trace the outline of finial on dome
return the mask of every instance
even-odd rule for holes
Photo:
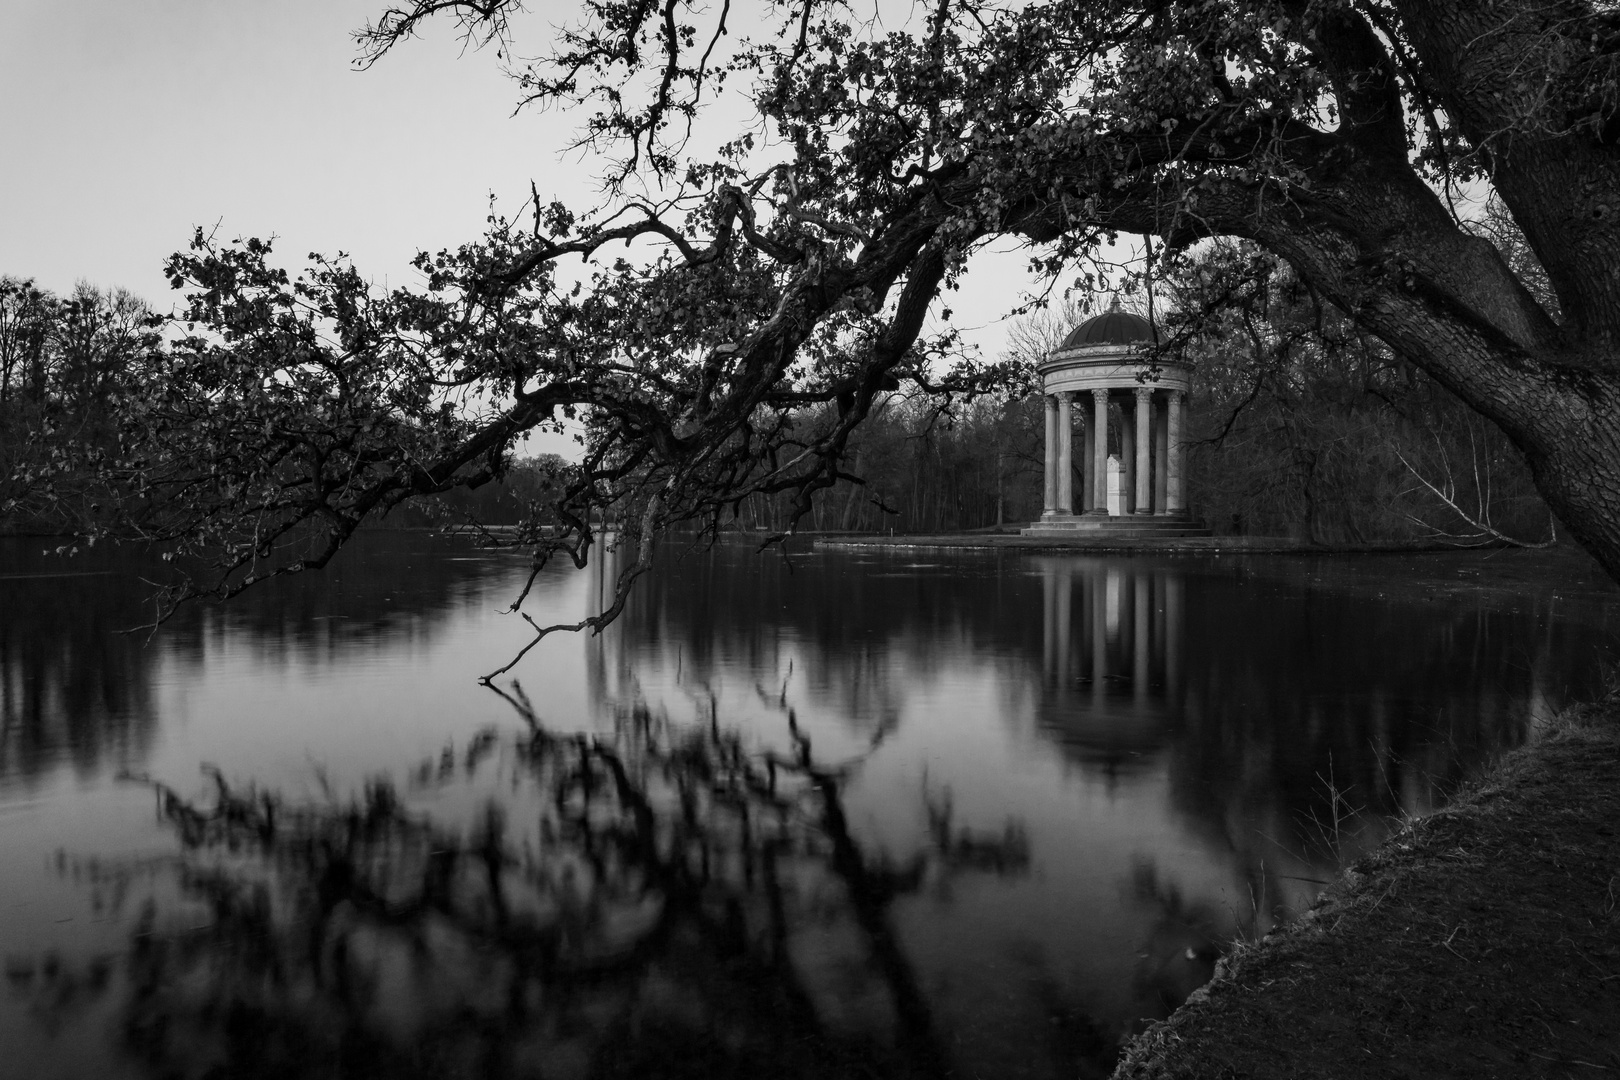
[[[1086,320],[1069,333],[1060,346],[1060,350],[1093,346],[1130,344],[1156,341],[1158,336],[1154,327],[1148,320],[1123,308],[1120,295],[1115,293],[1107,310]]]

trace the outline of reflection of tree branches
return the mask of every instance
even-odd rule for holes
[[[996,857],[968,856],[990,841],[953,827],[949,810],[932,815],[931,845],[900,862],[867,851],[850,830],[841,792],[856,763],[824,768],[790,716],[791,751],[759,753],[717,723],[680,727],[640,706],[619,710],[609,734],[560,734],[547,729],[519,685],[503,695],[528,726],[515,741],[488,732],[421,765],[411,779],[420,795],[450,798],[464,778],[504,769],[510,790],[457,829],[408,810],[393,786],[376,781],[348,804],[295,805],[267,791],[233,786],[214,770],[210,797],[191,801],[155,781],[159,813],[180,838],[179,904],[148,908],[122,966],[126,1044],[162,1075],[198,1075],[225,1067],[233,1075],[527,1075],[542,1062],[548,1075],[937,1076],[948,1072],[929,1006],[891,924],[889,906],[935,871],[1019,873],[1028,865],[1021,829],[1008,827],[1009,850]],[[859,993],[883,1002],[864,1031],[827,1019],[832,992],[800,968],[810,919],[841,928],[864,956]]]

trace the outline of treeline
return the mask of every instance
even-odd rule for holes
[[[482,525],[516,525],[524,523],[555,523],[556,517],[552,504],[567,483],[572,465],[556,453],[516,460],[499,479],[475,488],[460,488],[405,503],[379,524],[398,528],[442,527],[476,523]]]
[[[153,359],[165,346],[165,319],[128,290],[103,290],[82,282],[65,297],[39,287],[32,280],[0,276],[0,532],[53,534],[84,531],[102,508],[95,465],[118,448],[115,410],[130,399],[162,392],[153,377]],[[565,481],[569,463],[554,454],[516,461],[501,479],[476,488],[455,490],[407,504],[380,524],[395,527],[428,527],[472,521],[496,525],[549,519],[549,504]]]
[[[891,400],[856,442],[850,471],[867,478],[866,490],[845,492],[839,528],[931,532],[979,529],[1028,521],[1041,514],[1043,493],[1044,418],[1038,397],[994,396],[944,410],[920,398]]]
[[[852,438],[845,470],[864,482],[843,481],[819,494],[798,526],[801,530],[896,533],[943,532],[980,529],[1025,522],[1041,514],[1043,490],[1043,418],[1038,397],[1002,395],[946,404],[922,396],[897,393],[884,400]],[[786,527],[792,513],[789,498],[753,495],[736,508],[735,524],[746,529],[776,530]]]
[[[115,404],[122,398],[156,393],[151,360],[165,345],[164,320],[130,292],[82,285],[61,297],[24,279],[0,277],[0,531],[47,533],[83,532],[101,507],[94,471],[99,458],[116,450]],[[865,478],[862,485],[844,483],[821,493],[800,528],[877,532],[954,531],[1027,521],[1042,510],[1042,419],[1038,399],[1014,395],[952,403],[896,394],[882,402],[870,422],[855,435],[847,471]],[[498,525],[551,521],[551,503],[568,479],[569,464],[555,454],[517,460],[498,481],[407,502],[376,526],[418,528],[470,522]],[[755,496],[740,504],[728,527],[784,529],[791,513],[786,500]]]
[[[0,276],[0,403],[6,406],[9,418],[39,413],[50,403],[89,420],[101,413],[109,395],[140,370],[142,357],[159,346],[158,322],[144,303],[126,290],[104,291],[82,282],[66,297],[39,288],[28,280]]]
[[[1481,542],[1507,535],[1533,541],[1548,535],[1549,517],[1520,456],[1501,433],[1304,287],[1289,268],[1248,244],[1222,240],[1177,256],[1158,282],[1156,300],[1165,353],[1193,363],[1195,372],[1188,416],[1188,507],[1218,532],[1293,536],[1324,544],[1429,539]],[[164,347],[163,322],[132,294],[81,285],[62,297],[16,278],[0,278],[0,530],[78,532],[97,514],[96,455],[114,450],[113,403],[155,392],[149,360]],[[1088,312],[1070,304],[1024,317],[1012,329],[1008,358],[1023,362],[1028,384],[965,402],[897,391],[881,402],[853,437],[843,471],[855,477],[818,493],[799,530],[917,533],[1009,528],[1038,518],[1043,508],[1044,409],[1034,387],[1034,368]],[[498,481],[406,503],[380,524],[417,528],[472,521],[488,524],[545,523],[572,466],[555,455],[516,461]],[[721,527],[780,531],[794,512],[787,496],[753,495],[736,504]],[[1479,226],[1518,265],[1531,258],[1498,213],[1488,213]]]
[[[65,297],[40,288],[29,280],[0,276],[0,524],[10,530],[57,532],[81,526],[97,505],[87,465],[110,448],[116,437],[113,410],[119,398],[148,391],[147,360],[162,346],[161,323],[141,300],[125,290],[106,291],[82,283]]]

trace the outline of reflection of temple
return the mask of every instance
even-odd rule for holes
[[[1051,557],[1035,560],[1043,582],[1044,622],[1042,722],[1083,759],[1118,765],[1161,748],[1169,737],[1173,703],[1179,699],[1183,632],[1181,575],[1171,570],[1112,559]]]
[[[1116,298],[1110,310],[1079,325],[1040,367],[1045,404],[1045,508],[1040,521],[1025,532],[1042,533],[1104,530],[1180,535],[1203,529],[1187,517],[1183,485],[1185,472],[1184,411],[1191,370],[1174,360],[1146,356],[1143,351],[1158,339],[1149,321],[1120,309]],[[1082,420],[1081,461],[1075,461],[1075,419]],[[1077,464],[1081,483],[1079,506],[1075,504],[1074,480]]]

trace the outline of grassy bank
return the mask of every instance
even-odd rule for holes
[[[1413,823],[1345,873],[1308,915],[1261,943],[1237,949],[1218,969],[1215,979],[1166,1021],[1151,1028],[1129,1048],[1114,1077],[1136,1080],[1184,1078],[1620,1076],[1620,701],[1573,709],[1550,724],[1539,739],[1510,756],[1448,808]]]

